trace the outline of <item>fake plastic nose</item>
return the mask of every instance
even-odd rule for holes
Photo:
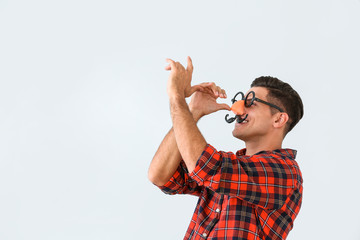
[[[236,115],[241,115],[245,114],[245,111],[244,100],[239,100],[235,102],[231,107],[231,111]]]

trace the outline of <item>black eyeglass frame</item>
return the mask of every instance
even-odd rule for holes
[[[233,105],[237,100],[236,101],[236,97],[240,94],[241,94],[241,100],[244,100],[244,101],[245,105],[245,107],[249,107],[254,103],[252,102],[257,101],[267,105],[276,109],[280,111],[281,112],[285,112],[284,110],[277,106],[273,104],[263,100],[255,97],[255,92],[253,91],[251,91],[246,95],[245,100],[244,98],[244,94],[243,92],[239,92],[235,95],[233,99],[231,99]],[[250,95],[251,94],[253,95],[251,99],[250,104],[248,104],[248,99]]]

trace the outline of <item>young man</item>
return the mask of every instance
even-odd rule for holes
[[[235,153],[219,151],[205,141],[196,124],[201,117],[222,109],[230,110],[229,106],[225,104],[218,104],[215,99],[227,97],[225,91],[213,83],[207,83],[191,86],[193,67],[191,60],[188,56],[188,64],[186,69],[178,62],[168,59],[166,70],[171,70],[167,86],[173,127],[165,137],[155,155],[149,169],[149,179],[163,191],[168,194],[190,194],[199,196],[199,200],[184,239],[285,239],[292,228],[294,220],[299,212],[302,199],[302,178],[300,170],[295,160],[296,150],[282,149],[282,142],[285,136],[297,123],[303,117],[303,105],[301,99],[297,93],[290,85],[272,77],[261,77],[254,80],[248,93],[245,101],[237,100],[237,109],[231,109],[237,113],[237,119],[233,132],[233,136],[245,142],[246,148]],[[193,94],[189,107],[184,99]]]

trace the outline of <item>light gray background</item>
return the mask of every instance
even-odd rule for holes
[[[305,106],[305,117],[285,140],[284,147],[298,149],[298,161],[304,177],[304,191],[302,208],[288,239],[360,239],[359,180],[359,161],[358,150],[359,120],[360,4],[359,0],[245,1],[144,1],[120,1],[116,0],[94,1],[75,0],[49,1],[0,0],[0,239],[45,239],[183,239],[198,198],[190,196],[167,196],[147,181],[147,168],[160,142],[171,126],[166,85],[169,72],[164,70],[166,56],[186,64],[186,56],[191,55],[195,67],[193,82],[213,81],[227,90],[229,99],[220,101],[230,104],[230,98],[239,90],[247,91],[252,80],[262,75],[272,75],[290,83],[302,96]],[[243,143],[231,136],[232,126],[224,121],[225,112],[218,112],[201,120],[199,126],[207,141],[220,150],[235,151],[243,147]]]

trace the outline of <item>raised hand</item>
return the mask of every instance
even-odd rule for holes
[[[192,61],[190,57],[187,57],[187,68],[185,69],[183,65],[170,59],[166,59],[166,60],[169,64],[169,65],[165,67],[165,70],[171,71],[169,77],[167,86],[167,90],[169,97],[176,96],[184,97],[185,98],[190,96],[195,92],[201,90],[203,90],[201,86],[199,85],[191,86],[192,75],[193,71],[193,66]]]
[[[191,111],[195,119],[199,120],[198,119],[205,115],[210,114],[219,110],[226,110],[230,111],[230,106],[226,104],[220,104],[216,102],[217,98],[227,98],[226,92],[214,83],[203,83],[196,86],[200,87],[199,90],[194,93],[189,104],[190,111]]]

